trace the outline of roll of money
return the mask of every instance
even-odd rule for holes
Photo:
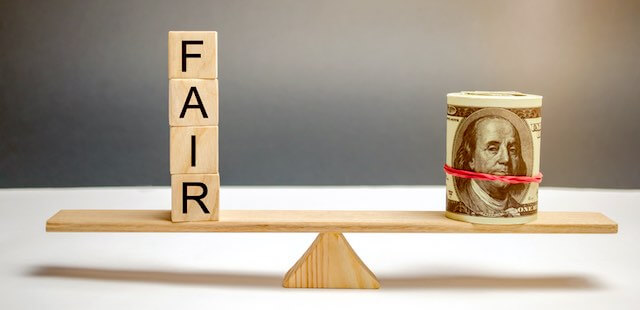
[[[522,181],[511,183],[502,181],[510,176],[540,177],[541,112],[542,96],[511,92],[467,91],[447,94],[447,101],[446,180],[446,216],[452,219],[479,224],[521,224],[537,219],[539,183],[531,181]],[[497,181],[489,178],[494,176],[498,176]],[[526,180],[534,178],[518,177]]]

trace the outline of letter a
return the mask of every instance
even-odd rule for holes
[[[186,113],[187,109],[192,108],[196,108],[200,110],[204,118],[208,118],[208,115],[203,104],[200,96],[196,87],[194,86],[190,88],[190,89],[180,114],[179,118],[184,118]],[[189,104],[191,100],[192,95],[195,95],[197,103],[193,105]]]

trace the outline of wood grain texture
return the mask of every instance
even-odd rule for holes
[[[379,281],[375,276],[357,255],[345,238],[342,233],[337,233],[320,233],[310,247],[291,269],[286,274],[283,281],[283,286],[287,288],[343,288],[376,289],[380,287]]]
[[[169,210],[62,210],[48,220],[46,226],[47,231],[54,232],[391,232],[414,233],[616,233],[619,225],[600,213],[584,212],[539,212],[537,220],[526,224],[514,225],[486,225],[461,222],[446,218],[442,211],[333,211],[319,210],[315,211],[283,210],[220,210],[219,221],[172,223]]]
[[[218,174],[218,126],[192,126],[190,127],[170,127],[170,174]],[[192,136],[195,136],[195,166],[192,160]]]
[[[169,122],[170,126],[217,126],[219,119],[218,80],[194,79],[169,79]],[[180,116],[183,110],[185,111],[183,117]],[[184,110],[185,104],[188,108]]]
[[[218,72],[217,59],[217,33],[213,31],[170,31],[168,34],[168,79],[181,78],[212,79],[217,79]],[[182,71],[182,41],[202,41],[203,44],[188,44],[186,47],[186,54],[190,54],[201,55],[198,57],[192,57],[186,58],[186,71]]]
[[[174,222],[199,221],[214,221],[218,220],[219,212],[219,199],[220,179],[218,174],[175,174],[171,176],[172,199],[171,220]],[[195,199],[186,199],[187,212],[183,214],[183,185],[185,182],[196,183],[200,183],[200,185],[187,186],[187,195],[193,197],[203,196],[200,200],[209,213],[205,213],[203,209]],[[206,194],[204,190],[202,186],[206,187]]]

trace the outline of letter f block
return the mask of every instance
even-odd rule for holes
[[[168,52],[169,58],[168,67],[169,79],[183,79],[187,78],[204,79],[218,79],[217,62],[217,33],[212,31],[170,31],[168,39]]]

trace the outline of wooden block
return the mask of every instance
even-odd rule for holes
[[[169,79],[180,78],[217,79],[217,33],[213,31],[170,31],[168,35],[168,71]]]
[[[194,126],[192,127],[170,127],[170,174],[218,174],[218,126]]]
[[[217,221],[219,216],[219,198],[220,180],[218,174],[176,174],[171,176],[172,199],[171,218],[172,222],[199,221]]]
[[[170,126],[218,126],[218,80],[194,79],[171,79],[169,82],[169,122]]]
[[[333,232],[329,233],[320,233],[313,243],[293,267],[287,272],[283,281],[283,286],[289,288],[367,288],[376,289],[380,287],[379,282],[375,276],[357,255],[345,238],[342,233]]]

